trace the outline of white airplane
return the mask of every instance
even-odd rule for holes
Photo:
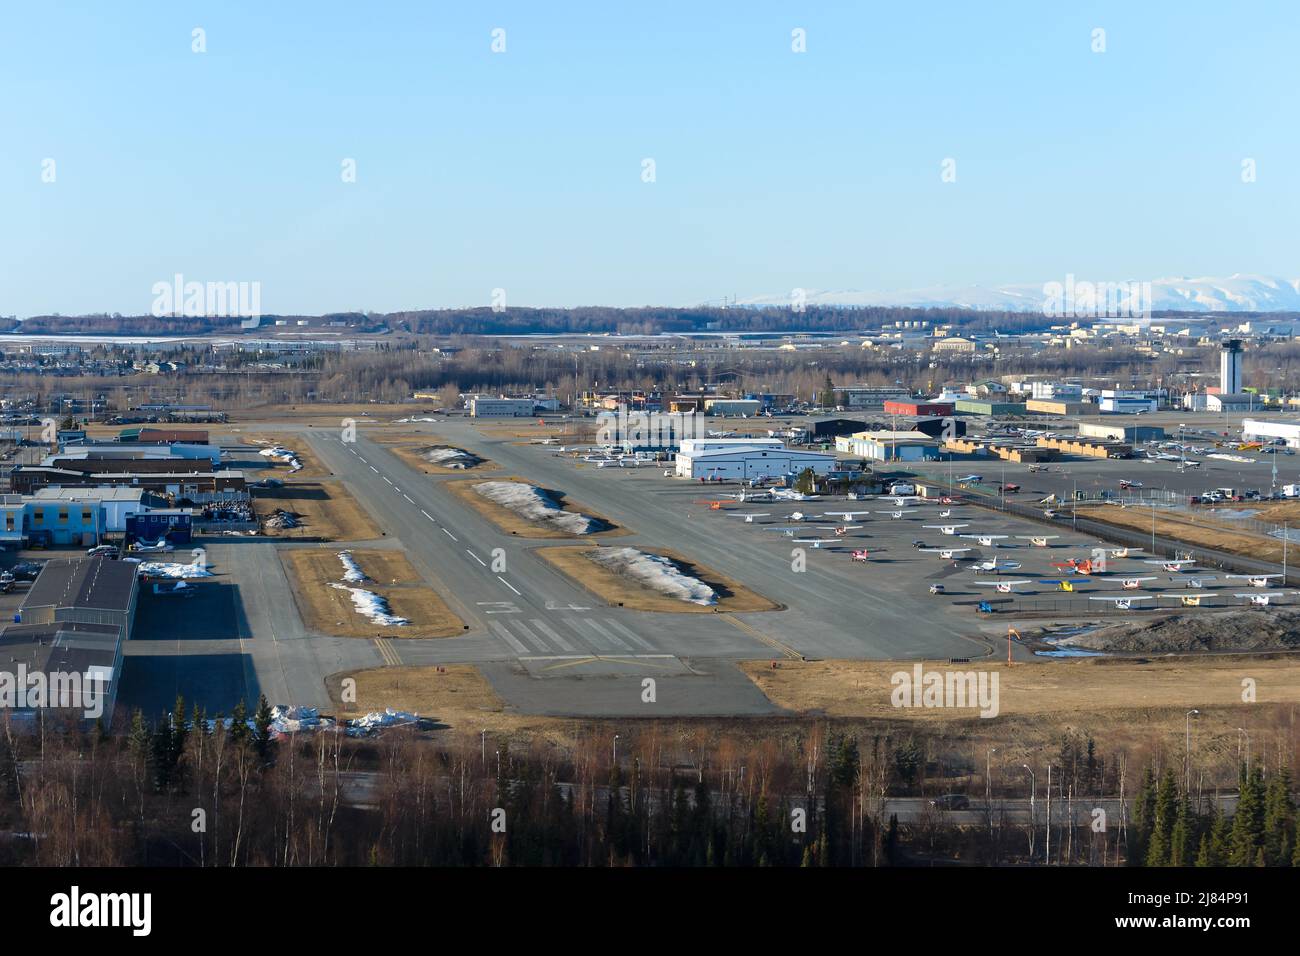
[[[163,596],[175,596],[190,597],[195,593],[194,589],[184,580],[179,580],[168,586],[157,582],[153,584],[153,594]]]
[[[1130,577],[1121,579],[1121,587],[1126,590],[1137,590],[1142,582],[1157,580],[1158,576],[1144,576],[1142,577]]]
[[[1168,560],[1153,559],[1145,561],[1145,563],[1157,565],[1161,566],[1164,570],[1176,573],[1180,573],[1197,562],[1190,559]]]
[[[1003,581],[999,580],[987,581],[978,581],[972,582],[978,586],[991,586],[995,588],[998,593],[1014,593],[1015,587],[1032,583],[1028,578],[1021,580],[1013,580]]]
[[[891,513],[892,520],[900,520],[904,517],[904,513],[902,510],[898,510]]]
[[[1284,576],[1280,574],[1253,575],[1241,574],[1226,575],[1225,579],[1231,580],[1234,579],[1247,581],[1251,587],[1258,588],[1263,588],[1268,586],[1269,580]]]
[[[723,494],[719,497],[728,498],[732,498],[740,502],[762,502],[775,500],[773,493],[769,491],[747,492],[742,489],[739,493],[731,494]]]
[[[793,537],[795,533],[804,529],[798,526],[792,526],[774,527],[770,526],[760,529],[765,532],[774,532],[779,533],[787,537]]]
[[[1216,580],[1215,576],[1189,576],[1187,577],[1170,577],[1170,582],[1177,582],[1187,588],[1201,588],[1205,582]]]
[[[970,548],[926,548],[921,550],[925,553],[930,553],[939,554],[944,560],[952,560],[955,556],[970,550]]]
[[[831,531],[837,537],[846,537],[850,531],[859,530],[864,526],[844,525],[827,527],[823,526],[819,526],[816,530],[825,531]]]
[[[1020,535],[1016,538],[1028,540],[1032,546],[1037,547],[1048,547],[1050,541],[1059,537],[1059,535]]]
[[[1131,610],[1134,602],[1151,600],[1155,599],[1153,595],[1132,595],[1123,597],[1090,596],[1089,600],[1100,601],[1109,601],[1114,604],[1115,609],[1124,611]]]
[[[997,547],[995,541],[1003,539],[1009,537],[1006,535],[976,534],[970,533],[961,535],[962,538],[977,540],[980,545],[986,547]]]
[[[822,513],[821,517],[839,517],[849,521],[855,520],[857,517],[870,514],[869,511],[864,510],[860,511],[835,511]]]
[[[1126,547],[1121,548],[1116,548],[1108,549],[1106,553],[1112,558],[1123,559],[1130,557],[1130,549]]]
[[[706,434],[708,438],[716,439],[734,437],[736,432],[730,431],[708,430]]]
[[[791,521],[800,522],[805,520],[805,516],[803,512],[795,511],[790,514],[789,518]]]
[[[1021,566],[1019,562],[1013,561],[999,561],[995,559],[979,562],[971,566],[971,570],[999,573],[1004,570],[1018,570]]]
[[[977,483],[982,482],[982,476],[978,474],[970,474],[954,479],[959,483]]]
[[[909,501],[918,500],[917,496],[892,496],[892,499],[895,505],[899,507],[906,507]]]
[[[161,539],[152,543],[148,543],[137,541],[131,547],[131,551],[152,553],[159,552],[170,552],[175,550],[173,545],[169,544],[165,540]]]
[[[762,518],[771,516],[770,513],[764,513],[748,512],[744,513],[728,512],[727,516],[743,518],[745,523],[753,523],[756,518]]]
[[[1268,606],[1272,598],[1284,596],[1287,592],[1283,591],[1270,591],[1268,592],[1240,593],[1233,595],[1238,598],[1248,598],[1253,606]]]
[[[802,545],[811,545],[814,549],[818,549],[823,545],[840,544],[839,538],[829,538],[803,539],[795,538],[794,543]]]
[[[770,493],[773,498],[777,500],[783,500],[802,501],[815,500],[815,496],[800,493],[791,489],[773,489]]]
[[[943,535],[955,536],[957,529],[968,526],[967,524],[946,524],[944,525],[924,525],[923,528],[940,530]]]

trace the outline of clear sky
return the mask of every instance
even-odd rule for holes
[[[970,3],[566,2],[63,2],[6,4],[0,23],[0,314],[148,312],[154,283],[181,272],[188,281],[259,281],[265,313],[486,305],[499,287],[510,305],[682,305],[794,289],[879,289],[1037,281],[1073,274],[1104,280],[1258,272],[1297,279],[1300,218],[1300,9],[1287,2]],[[1242,159],[1256,160],[1257,182],[1242,183]],[[791,51],[793,29],[806,30],[806,53]],[[192,52],[194,27],[206,31],[206,53]],[[505,29],[505,53],[492,53],[493,28]],[[956,182],[943,183],[941,163],[955,159]],[[343,182],[343,160],[356,160],[356,182]],[[1105,29],[1105,53],[1092,52],[1096,27]],[[643,159],[654,159],[655,182],[643,182]]]

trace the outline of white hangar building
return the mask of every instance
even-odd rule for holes
[[[694,479],[749,480],[763,476],[776,478],[789,474],[797,474],[811,467],[816,475],[824,475],[835,469],[836,456],[832,454],[783,448],[747,447],[682,451],[676,455],[676,473],[677,477]]]

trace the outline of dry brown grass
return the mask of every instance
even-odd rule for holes
[[[685,572],[703,581],[719,594],[717,605],[705,606],[675,599],[607,569],[588,559],[594,545],[537,548],[534,552],[606,603],[643,611],[689,613],[742,612],[778,610],[781,606],[708,567],[693,562],[670,550],[658,548],[641,550],[666,557],[678,563]]]
[[[987,671],[999,674],[999,714],[1004,717],[1063,717],[1078,723],[1082,715],[1108,715],[1116,717],[1139,711],[1176,711],[1180,720],[1189,708],[1240,706],[1243,678],[1254,678],[1258,687],[1258,704],[1292,704],[1300,702],[1300,658],[1218,657],[1184,658],[1146,662],[1098,658],[1014,664],[980,661],[962,665],[925,663],[925,671]],[[911,675],[915,662],[844,661],[782,662],[774,669],[769,660],[742,663],[742,669],[773,702],[796,713],[856,718],[875,718],[926,722],[950,720],[957,716],[952,709],[896,708],[891,704],[891,676],[901,671]]]
[[[403,417],[427,415],[438,407],[432,400],[406,404],[389,403],[383,404],[357,403],[317,403],[294,405],[268,405],[231,412],[231,423],[237,427],[254,424],[291,422],[295,424],[310,423],[319,427],[340,427],[344,418],[354,419],[360,424],[386,424]]]
[[[503,532],[529,538],[546,539],[600,539],[625,535],[631,533],[626,529],[619,527],[597,512],[561,496],[558,501],[564,511],[579,513],[605,522],[611,527],[607,530],[588,535],[574,535],[559,529],[545,527],[527,520],[516,513],[483,497],[473,490],[474,484],[484,480],[516,482],[526,484],[533,484],[522,478],[509,476],[492,476],[486,479],[478,478],[446,482],[442,485],[462,502],[493,523]]]
[[[449,637],[463,634],[464,624],[432,589],[426,586],[405,555],[397,551],[371,550],[353,550],[351,554],[373,582],[356,585],[386,597],[393,613],[410,621],[410,625],[397,627],[378,627],[355,611],[348,592],[329,585],[342,580],[342,565],[335,549],[298,548],[280,550],[280,557],[294,585],[293,596],[305,625],[312,630],[335,636],[371,638],[377,634],[396,639]]]
[[[452,728],[474,733],[486,730],[490,733],[506,733],[568,741],[573,736],[565,730],[574,722],[556,718],[518,714],[510,710],[474,666],[465,664],[444,665],[442,671],[433,666],[387,667],[335,674],[325,680],[338,715],[351,716],[389,707],[429,717]],[[356,680],[356,703],[346,703],[341,700],[341,682],[346,676]]]
[[[1230,519],[1216,519],[1212,513],[1205,511],[1188,513],[1157,510],[1155,518],[1156,531],[1158,535],[1206,548],[1281,563],[1283,548],[1281,540],[1257,533]],[[1152,527],[1152,509],[1137,507],[1096,506],[1079,509],[1080,515],[1109,524],[1139,530],[1149,535]],[[1289,520],[1259,515],[1261,520],[1270,521]]]
[[[381,536],[365,513],[344,486],[337,482],[294,482],[275,489],[258,490],[253,502],[259,519],[263,520],[278,508],[298,514],[302,523],[297,528],[265,531],[270,536],[294,540],[351,541],[376,539]]]

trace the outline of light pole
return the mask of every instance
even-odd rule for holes
[[[1190,796],[1190,717],[1199,715],[1199,710],[1193,709],[1185,713],[1185,796]]]
[[[616,734],[613,737],[613,763],[617,766],[617,745],[620,735]]]
[[[986,754],[986,809],[991,813],[991,756],[993,752],[996,752],[996,748],[990,748]]]
[[[1250,733],[1242,728],[1236,728],[1239,734],[1238,745],[1238,761],[1240,766],[1242,762],[1242,758],[1241,737],[1244,736],[1246,741],[1245,756],[1245,769],[1248,775],[1249,771],[1250,747]]]
[[[1036,776],[1033,770],[1027,763],[1022,766],[1029,772],[1031,779],[1030,820],[1030,855],[1032,861],[1036,813],[1035,812],[1036,800]]]
[[[481,730],[481,761],[484,768],[486,764],[486,748],[485,741],[486,729]]]

